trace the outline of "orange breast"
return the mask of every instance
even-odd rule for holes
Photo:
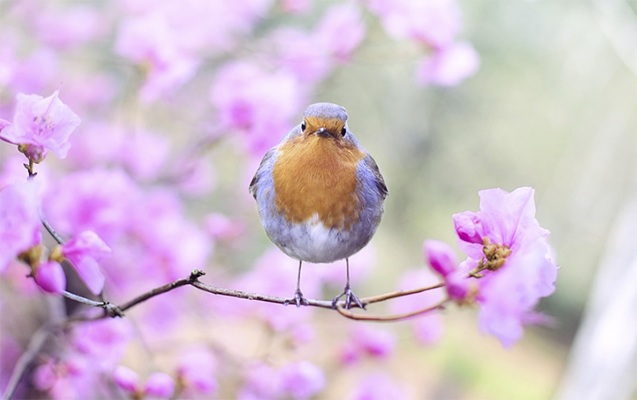
[[[350,228],[357,220],[358,198],[356,191],[357,182],[356,173],[358,162],[365,156],[364,152],[343,141],[313,135],[301,136],[281,146],[273,170],[274,187],[276,195],[276,206],[283,214],[288,222],[299,223],[309,220],[316,214],[326,228]]]

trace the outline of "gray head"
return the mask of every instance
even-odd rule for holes
[[[301,133],[307,136],[312,135],[328,138],[330,137],[339,141],[343,140],[347,142],[352,142],[353,135],[347,134],[349,131],[346,123],[348,117],[344,107],[331,103],[316,103],[307,107],[303,115],[303,121],[300,126]]]
[[[314,103],[306,108],[303,114],[304,118],[311,117],[315,117],[323,119],[340,119],[343,123],[347,121],[348,116],[345,108],[339,105],[331,103]]]

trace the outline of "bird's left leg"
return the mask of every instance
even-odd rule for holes
[[[365,308],[359,299],[352,291],[350,287],[349,261],[346,257],[347,278],[346,285],[343,292],[335,297],[332,302],[332,308],[336,309],[339,299],[343,296],[345,296],[345,308],[350,309],[353,301],[359,308]]]
[[[301,273],[302,264],[302,260],[299,260],[299,264],[296,289],[294,295],[294,301],[297,307],[299,307],[302,305],[309,305],[308,301],[304,296],[300,289]]]

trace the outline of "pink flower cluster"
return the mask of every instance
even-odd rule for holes
[[[461,28],[461,17],[459,8],[455,0],[432,0],[422,1],[400,0],[369,0],[369,6],[380,18],[387,33],[391,36],[397,38],[405,38],[413,40],[430,50],[429,54],[420,60],[417,71],[417,80],[422,84],[431,84],[443,86],[454,86],[475,73],[479,65],[479,58],[476,51],[469,43],[455,40]]]
[[[534,189],[523,186],[509,193],[501,189],[480,190],[480,212],[466,211],[453,216],[459,247],[469,257],[457,267],[454,251],[443,242],[429,241],[425,242],[425,253],[429,264],[444,280],[449,297],[460,302],[476,300],[480,307],[479,323],[482,330],[497,337],[507,347],[522,338],[524,324],[544,320],[534,310],[540,298],[553,294],[557,271],[547,239],[549,232],[540,226],[535,217]]]

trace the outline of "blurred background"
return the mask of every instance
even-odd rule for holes
[[[393,337],[382,354],[347,363],[342,352],[358,327],[322,309],[280,323],[263,316],[279,312],[275,305],[256,310],[242,300],[228,300],[183,289],[185,299],[152,300],[129,312],[133,333],[120,362],[144,376],[155,369],[170,373],[184,345],[206,342],[216,355],[217,398],[238,397],[249,366],[256,361],[277,366],[292,360],[310,360],[323,370],[328,384],[312,398],[355,398],[368,381],[385,382],[386,398],[537,399],[558,398],[634,398],[637,367],[635,296],[637,202],[637,1],[457,1],[459,25],[454,31],[454,42],[469,42],[479,57],[479,65],[452,84],[417,77],[423,59],[439,51],[435,44],[388,29],[386,2],[292,1],[245,1],[244,26],[234,27],[174,53],[144,57],[149,44],[191,39],[168,30],[144,42],[138,32],[127,38],[124,30],[152,31],[151,27],[124,28],[153,7],[130,2],[0,1],[0,118],[11,120],[18,91],[46,96],[59,89],[61,99],[84,120],[72,137],[69,158],[61,161],[51,155],[38,167],[49,191],[51,221],[70,237],[76,227],[64,228],[67,215],[52,202],[67,190],[73,199],[74,185],[63,177],[99,168],[124,170],[139,185],[139,193],[170,191],[183,206],[176,214],[204,233],[195,240],[208,243],[187,250],[205,254],[151,282],[140,272],[125,285],[108,273],[143,264],[131,249],[103,266],[111,301],[120,302],[199,266],[208,272],[203,282],[273,294],[293,292],[296,264],[277,253],[263,232],[247,187],[262,154],[300,120],[304,105],[325,100],[347,107],[350,128],[378,163],[390,190],[383,220],[371,245],[352,262],[354,291],[363,296],[393,291],[406,271],[425,268],[422,240],[435,238],[456,246],[451,214],[467,210],[478,211],[478,190],[497,187],[510,191],[523,186],[534,187],[538,221],[551,232],[550,241],[560,268],[554,294],[542,300],[537,310],[552,318],[547,326],[528,326],[522,340],[509,348],[478,330],[477,308],[452,306],[441,312],[442,333],[433,340],[420,340],[409,322],[370,326]],[[302,78],[304,70],[291,81],[279,74],[320,61],[310,45],[280,27],[318,32],[326,14],[341,5],[353,6],[365,30],[358,42],[318,78]],[[24,301],[23,275],[7,268],[2,285],[2,336],[19,350],[4,348],[2,375],[5,383],[17,356],[24,349],[33,330],[47,318],[48,301],[32,291]],[[220,73],[236,60],[263,67],[274,84],[253,95],[266,103],[293,102],[293,106],[267,110],[283,119],[264,128],[269,137],[250,128],[237,121],[236,109],[223,113],[228,98],[254,89],[251,72],[240,78]],[[314,295],[330,299],[345,281],[343,264],[304,276],[303,285],[321,282]],[[13,146],[0,145],[1,187],[23,162]],[[182,57],[184,64],[159,77],[157,86],[149,89],[149,81],[167,58]],[[334,43],[347,42],[352,23],[334,24],[318,35],[337,32]],[[57,397],[45,387],[24,383],[22,395],[32,398]],[[300,67],[279,62],[286,49],[298,54]],[[312,339],[284,336],[307,324]],[[72,31],[67,40],[53,34],[61,20]],[[171,309],[170,302],[195,305],[185,313]],[[185,236],[178,234],[163,244],[178,247]],[[207,24],[223,24],[223,12]],[[390,312],[381,306],[373,312]]]

